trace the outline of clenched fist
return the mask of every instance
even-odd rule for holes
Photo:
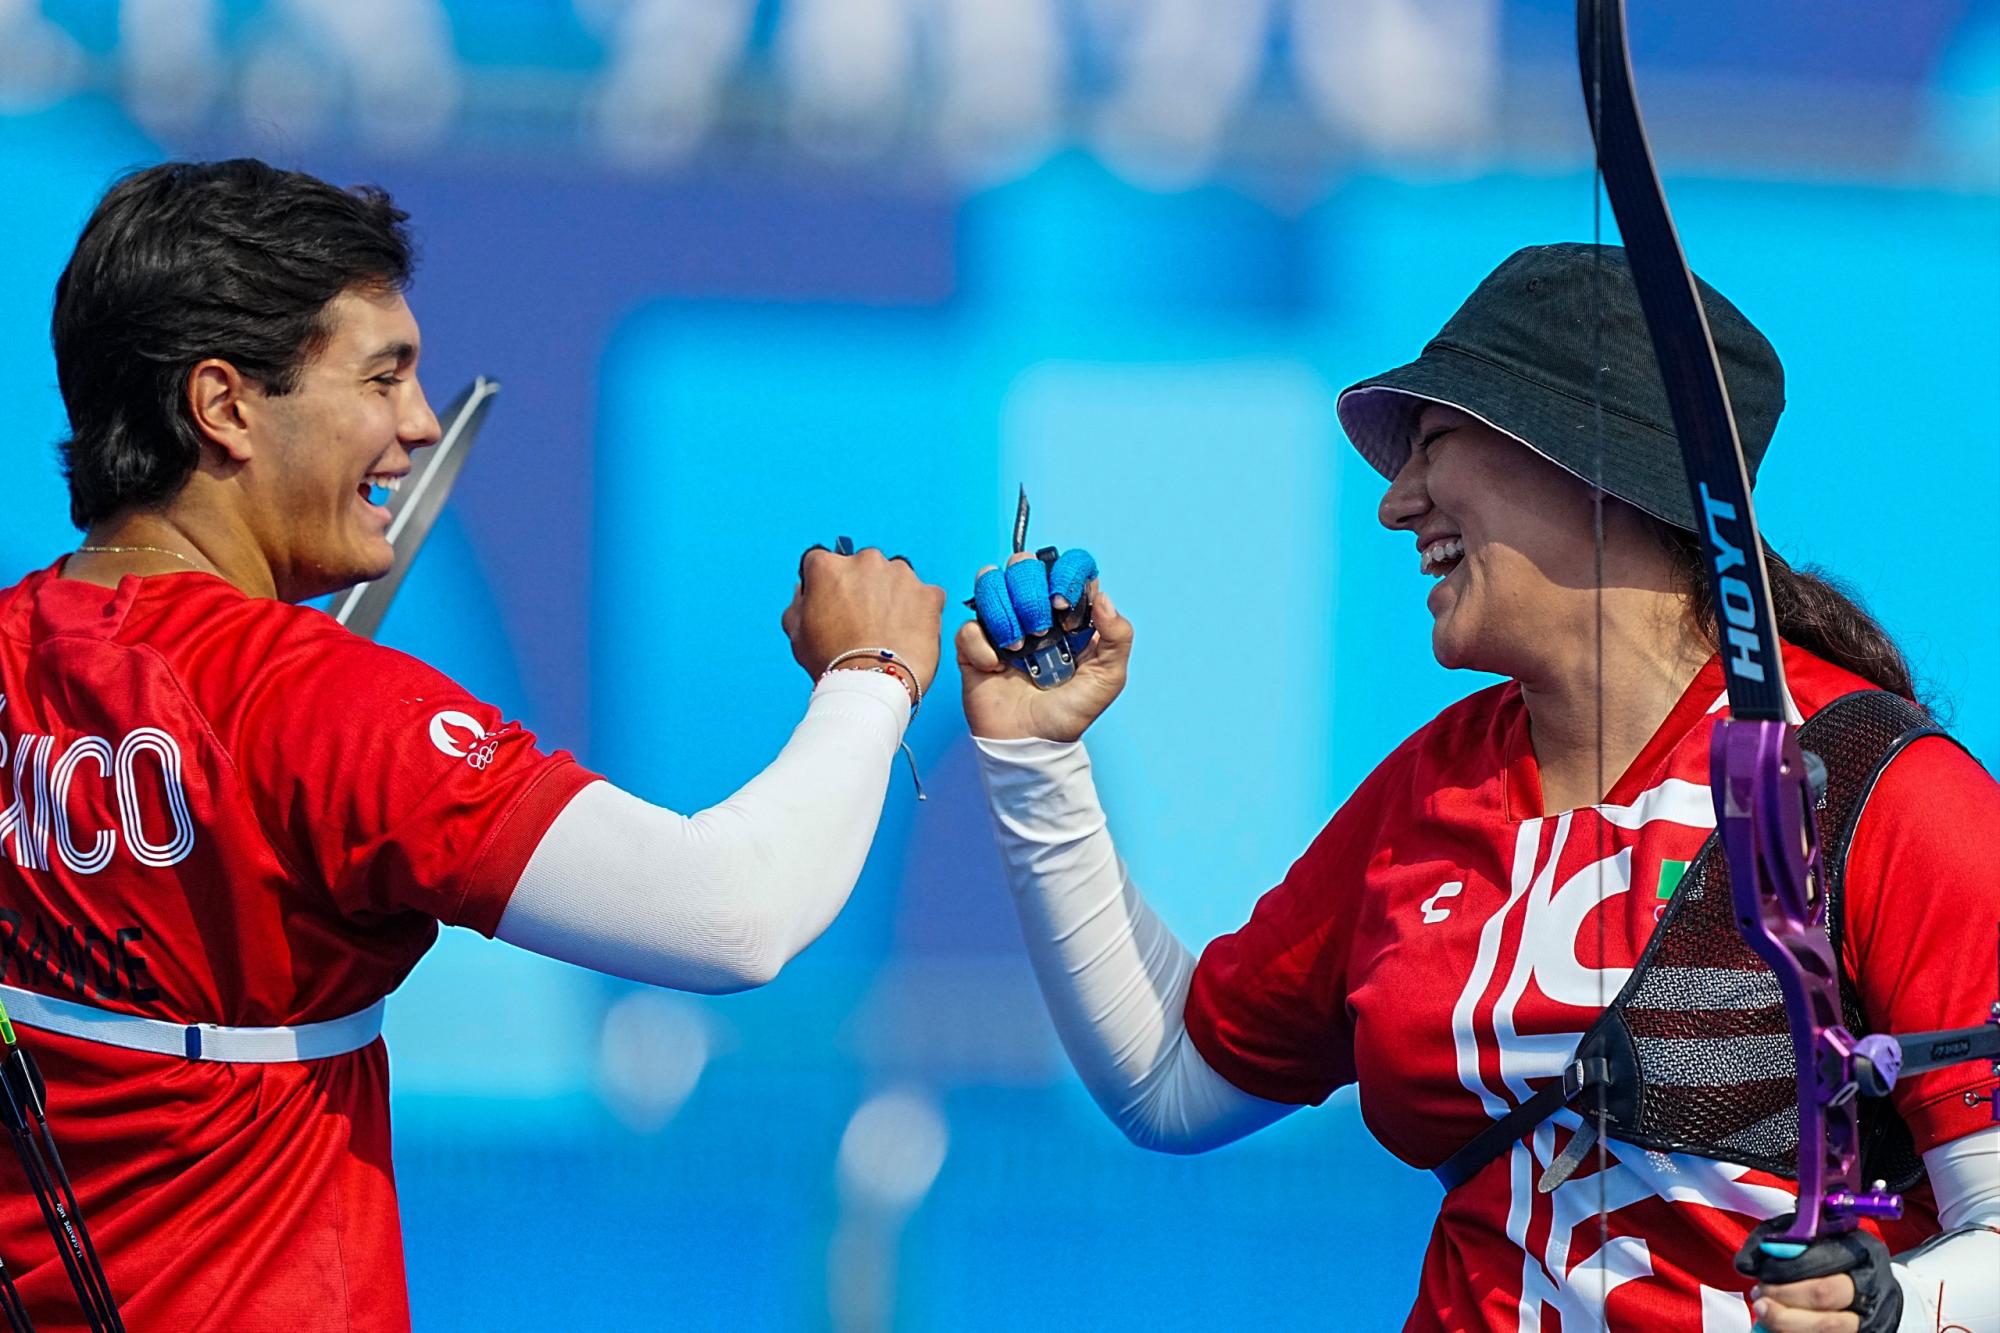
[[[928,688],[936,672],[940,651],[944,589],[923,583],[906,561],[886,559],[877,548],[865,548],[848,557],[815,547],[801,561],[800,580],[780,622],[798,662],[815,680],[824,673],[829,662],[847,650],[888,647],[914,675],[919,687]]]
[[[1039,689],[1026,675],[1006,664],[977,619],[962,624],[956,638],[957,659],[961,669],[964,709],[973,735],[988,739],[1038,738],[1068,742],[1079,738],[1125,686],[1134,630],[1093,578],[1086,588],[1096,637],[1078,658],[1074,677],[1053,689]],[[1032,608],[1016,608],[1015,624],[1065,623],[1064,614],[1071,609],[1068,599],[1057,593],[1038,617]],[[1025,552],[1013,556],[1009,563],[1037,558]],[[1002,643],[1004,650],[1018,645]]]

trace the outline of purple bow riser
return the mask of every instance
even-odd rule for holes
[[[1810,1014],[1810,1024],[1792,1023],[1792,1038],[1799,1085],[1799,1205],[1781,1241],[1806,1245],[1828,1229],[1851,1230],[1860,1217],[1897,1217],[1901,1211],[1901,1198],[1880,1188],[1864,1188],[1860,1180],[1858,1101],[1862,1088],[1858,1070],[1865,1067],[1885,1088],[1894,1081],[1897,1059],[1893,1041],[1870,1037],[1858,1043],[1843,1024],[1837,960],[1825,928],[1826,904],[1812,786],[1806,759],[1789,724],[1781,720],[1731,719],[1717,721],[1711,745],[1711,779],[1739,930],[1776,976],[1789,1014]]]

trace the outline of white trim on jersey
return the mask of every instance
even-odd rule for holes
[[[207,1062],[260,1064],[319,1060],[361,1049],[380,1036],[385,1006],[383,1000],[342,1018],[307,1024],[267,1027],[239,1027],[204,1023],[182,1024],[116,1012],[0,984],[0,1000],[15,1023],[126,1049]]]

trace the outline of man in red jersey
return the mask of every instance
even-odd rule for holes
[[[157,166],[119,181],[91,217],[57,289],[52,337],[72,434],[62,447],[81,546],[0,595],[0,991],[50,1081],[53,1120],[125,1321],[135,1329],[396,1330],[409,1325],[391,1161],[381,1004],[435,939],[440,922],[463,925],[556,957],[658,984],[715,992],[761,984],[824,929],[845,901],[866,855],[901,732],[935,668],[942,593],[878,552],[809,554],[784,624],[797,659],[818,681],[803,721],[777,759],[722,806],[686,818],[623,793],[421,663],[358,638],[299,601],[384,574],[392,560],[381,503],[439,428],[417,380],[420,331],[403,295],[412,263],[401,214],[384,195],[241,161]],[[20,1182],[0,1191],[0,1249],[42,1330],[82,1326],[50,1239]]]

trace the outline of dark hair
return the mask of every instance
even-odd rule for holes
[[[1822,571],[1794,568],[1766,546],[1765,555],[1777,632],[1780,638],[1904,698],[1918,701],[1914,680],[1905,656],[1886,631],[1837,580]],[[1654,524],[1690,597],[1690,612],[1700,632],[1712,647],[1719,643],[1712,584],[1708,575],[1702,543],[1695,533],[1660,523]]]
[[[348,289],[402,290],[409,282],[415,260],[402,213],[379,188],[342,190],[305,174],[277,169],[251,158],[209,163],[170,162],[131,173],[112,186],[90,218],[57,285],[50,333],[71,434],[58,448],[71,493],[71,519],[81,529],[126,508],[159,505],[178,493],[199,463],[203,439],[186,404],[186,381],[194,364],[211,357],[226,360],[275,396],[295,389],[302,365],[325,344],[325,306]]]

